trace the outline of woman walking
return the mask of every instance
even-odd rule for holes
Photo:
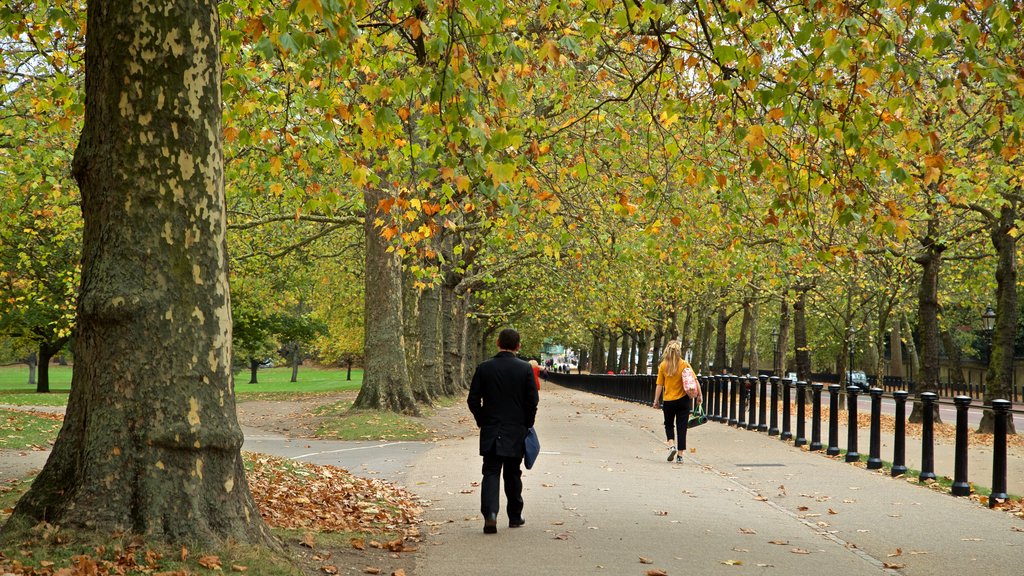
[[[688,420],[691,409],[691,399],[684,390],[683,373],[686,369],[692,370],[689,363],[682,358],[680,341],[672,340],[666,345],[663,358],[658,368],[657,383],[653,403],[654,408],[659,408],[659,398],[664,417],[664,423],[668,449],[668,461],[682,462],[682,454],[686,449],[686,437]]]

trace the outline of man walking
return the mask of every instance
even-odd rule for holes
[[[524,525],[521,472],[520,465],[524,456],[524,442],[528,429],[534,425],[539,398],[531,365],[515,356],[520,347],[520,335],[514,329],[506,328],[500,332],[497,341],[498,354],[477,366],[472,380],[467,402],[480,431],[479,453],[483,458],[481,494],[481,511],[485,519],[484,533],[492,534],[497,532],[497,516],[500,509],[499,496],[499,477],[503,478],[510,529]]]

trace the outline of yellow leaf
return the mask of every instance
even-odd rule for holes
[[[296,7],[298,11],[308,14],[321,14],[323,9],[320,0],[298,0]]]
[[[270,170],[272,175],[277,176],[283,171],[282,161],[280,157],[275,156],[270,159]]]
[[[557,43],[553,40],[548,40],[540,47],[540,55],[542,60],[549,60],[556,63],[560,57],[560,51]]]
[[[752,125],[749,129],[747,134],[744,139],[744,142],[748,144],[751,148],[757,149],[763,146],[765,142],[765,136],[763,127],[759,125]]]

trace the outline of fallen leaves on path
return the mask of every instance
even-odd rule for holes
[[[383,480],[357,477],[342,468],[297,462],[261,454],[246,453],[245,457],[253,466],[247,474],[252,494],[266,522],[273,527],[317,531],[399,532],[404,534],[414,531],[421,509],[414,495]]]

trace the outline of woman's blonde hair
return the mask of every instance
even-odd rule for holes
[[[666,376],[674,376],[680,372],[682,363],[681,343],[677,340],[671,340],[666,344],[663,356],[663,363],[665,367]]]

